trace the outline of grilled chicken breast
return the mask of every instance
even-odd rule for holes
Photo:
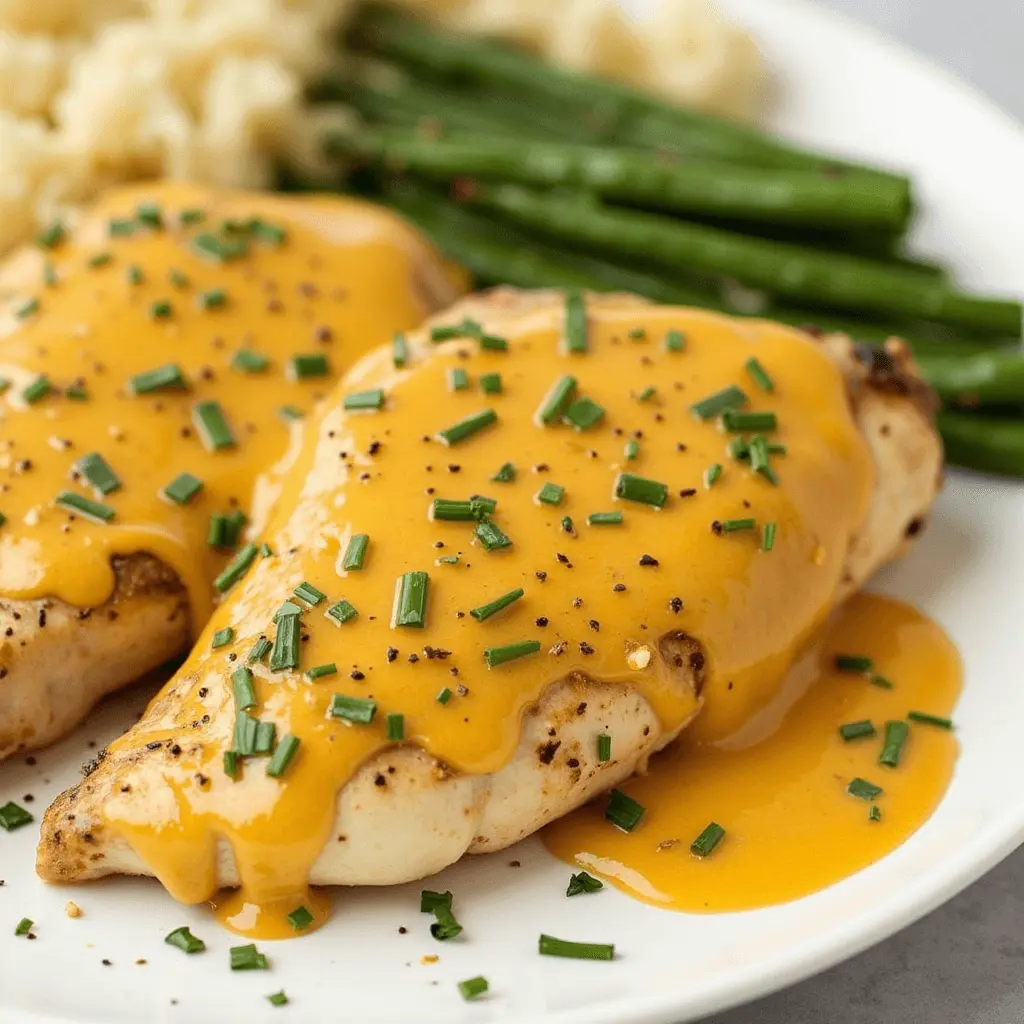
[[[225,886],[243,888],[221,911],[234,928],[253,930],[238,908],[257,906],[265,934],[289,934],[283,915],[301,901],[313,906],[306,884],[390,884],[425,877],[466,854],[500,850],[629,776],[688,726],[717,737],[736,730],[775,694],[793,658],[834,606],[919,535],[941,480],[942,457],[928,392],[901,346],[865,357],[844,337],[818,339],[775,325],[651,305],[629,296],[589,296],[585,308],[558,294],[503,289],[461,301],[409,340],[408,350],[378,350],[350,371],[296,464],[266,534],[277,555],[253,566],[220,607],[191,657],[135,726],[86,769],[86,778],[60,796],[44,817],[37,867],[44,880],[78,881],[116,873],[155,874],[179,900],[199,901]],[[213,632],[229,628],[233,643],[211,651]]]
[[[79,723],[96,700],[183,651],[208,618],[218,594],[214,581],[273,498],[273,477],[254,495],[256,476],[296,449],[297,424],[355,358],[454,299],[458,285],[438,255],[400,219],[369,204],[327,197],[291,198],[232,192],[191,185],[156,183],[113,191],[70,232],[56,224],[0,268],[0,513],[0,756],[51,742]]]

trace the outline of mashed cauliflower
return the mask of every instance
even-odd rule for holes
[[[345,116],[339,109],[306,107],[303,88],[340,58],[332,42],[356,0],[0,0],[0,254],[112,182],[163,175],[252,188],[272,184],[275,159],[286,151],[291,159],[315,167],[316,141],[324,120]],[[760,78],[759,60],[752,40],[715,11],[710,0],[659,0],[652,17],[634,25],[626,21],[617,0],[399,0],[403,4],[460,30],[501,36],[524,43],[561,65],[602,73],[666,94],[684,103],[738,117],[750,116]]]

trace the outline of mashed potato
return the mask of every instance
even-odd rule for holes
[[[331,45],[356,0],[0,0],[0,254],[112,182],[153,176],[187,177],[233,186],[269,186],[276,159],[283,154],[313,168],[322,121],[345,116],[342,110],[304,105],[304,87],[340,58]],[[715,12],[710,0],[660,0],[652,17],[635,25],[624,20],[617,0],[399,0],[462,31],[501,36],[527,44],[558,64],[618,77],[701,108],[741,117],[750,116],[760,77],[758,54],[750,38]]]

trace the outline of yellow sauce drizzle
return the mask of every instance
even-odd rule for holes
[[[908,711],[917,711],[948,718],[961,690],[961,663],[955,647],[939,626],[906,604],[876,595],[858,594],[843,605],[831,620],[811,661],[812,681],[794,702],[770,734],[747,743],[700,743],[687,733],[677,745],[652,760],[649,774],[632,780],[622,788],[647,809],[643,821],[633,833],[625,834],[604,820],[604,800],[586,806],[548,827],[542,835],[550,852],[609,880],[625,891],[657,906],[692,912],[744,910],[783,902],[813,893],[868,866],[899,846],[930,817],[950,782],[959,747],[952,731],[912,721],[898,768],[878,765],[887,720],[907,720]],[[883,689],[864,678],[835,670],[836,654],[868,655],[894,688]],[[689,846],[711,820],[726,828],[726,835],[708,858],[693,857]],[[884,789],[875,802],[882,818],[869,821],[871,804],[848,794],[845,787],[857,776]],[[865,720],[873,722],[878,734],[849,741],[840,738],[839,725]]]

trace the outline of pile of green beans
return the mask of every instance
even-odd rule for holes
[[[345,103],[358,114],[357,126],[324,139],[345,187],[370,194],[418,224],[445,253],[468,268],[479,283],[633,292],[658,301],[770,318],[796,326],[841,332],[874,346],[894,336],[905,339],[944,405],[938,422],[951,462],[990,472],[1024,476],[1024,353],[1021,349],[1022,307],[1016,300],[970,293],[958,287],[944,268],[906,253],[903,242],[914,215],[913,184],[904,174],[806,150],[766,133],[679,107],[620,84],[555,68],[526,52],[494,41],[457,36],[384,5],[364,4],[347,39],[346,75],[323,82],[313,99]]]

